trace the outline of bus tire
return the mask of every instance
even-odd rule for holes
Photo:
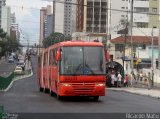
[[[94,96],[93,99],[94,101],[98,101],[99,100],[99,96]]]
[[[57,94],[57,98],[58,100],[62,100],[62,96],[61,96]]]
[[[40,87],[39,86],[39,91],[42,92],[44,91],[44,88]]]
[[[54,97],[55,95],[55,94],[51,89],[50,91],[50,96]]]
[[[44,91],[45,93],[49,93],[49,89],[47,88],[45,88]]]

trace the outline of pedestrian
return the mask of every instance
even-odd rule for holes
[[[119,71],[118,74],[117,78],[118,80],[117,87],[121,87],[122,76],[121,75]]]
[[[140,80],[141,82],[143,78],[142,72],[139,74]]]
[[[111,83],[113,87],[114,85],[115,77],[115,73],[113,72],[112,71],[111,78]]]
[[[124,87],[128,87],[128,82],[129,78],[127,74],[125,76],[124,83]]]
[[[139,81],[140,75],[138,71],[137,73],[136,78],[136,85]]]
[[[118,82],[117,79],[116,74],[114,74],[114,87],[117,87],[118,83],[116,82]]]
[[[148,90],[152,89],[151,88],[151,75],[149,71],[148,73]]]
[[[143,78],[144,83],[148,82],[147,81],[147,77],[148,78],[145,72]]]

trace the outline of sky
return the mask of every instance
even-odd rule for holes
[[[39,38],[39,34],[40,30],[39,31],[40,25],[40,11],[41,7],[46,7],[48,5],[52,5],[52,2],[45,1],[39,0],[6,0],[6,5],[11,7],[11,13],[15,13],[16,18],[16,22],[19,24],[20,34],[21,32],[21,37],[20,42],[23,44],[27,44],[27,40],[29,39],[30,44],[38,43]]]

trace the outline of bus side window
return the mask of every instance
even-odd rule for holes
[[[43,65],[44,67],[46,63],[46,54],[44,54],[44,58]]]
[[[41,67],[41,57],[38,57],[38,66]]]
[[[49,65],[52,65],[53,59],[53,52],[52,54],[53,50],[51,50],[49,56]]]
[[[57,49],[54,49],[52,55],[53,53],[53,59],[52,62],[53,60],[52,64],[53,66],[57,66],[56,55]]]

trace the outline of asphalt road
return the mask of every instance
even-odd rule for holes
[[[5,61],[0,64],[0,76],[8,76],[9,73],[14,71],[15,67],[15,63],[8,63],[6,59]]]
[[[57,100],[56,97],[52,97],[48,94],[43,93],[39,92],[37,81],[35,73],[37,68],[37,59],[34,57],[32,57],[32,63],[34,66],[33,71],[34,69],[34,75],[29,78],[19,80],[15,82],[14,83],[12,87],[8,92],[4,93],[0,93],[0,105],[4,105],[5,112],[14,113],[60,113],[58,112],[67,113],[134,113],[140,113],[144,112],[148,113],[156,113],[160,112],[160,100],[154,98],[127,93],[123,92],[119,92],[108,90],[106,92],[106,96],[100,98],[99,102],[95,102],[88,98],[68,98],[64,100],[60,101]]]

